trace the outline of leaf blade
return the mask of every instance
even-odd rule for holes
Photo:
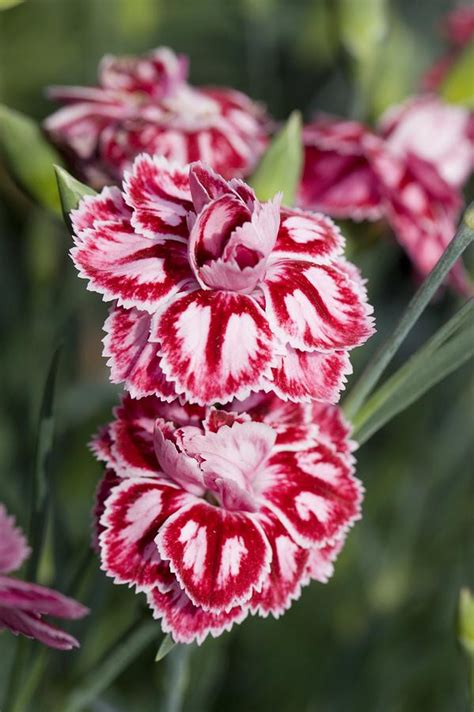
[[[87,195],[97,195],[96,191],[78,180],[70,174],[60,165],[54,165],[57,187],[57,191],[59,195],[63,218],[69,228],[70,226],[70,212],[77,208],[82,198]]]

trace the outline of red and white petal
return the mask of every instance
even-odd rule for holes
[[[259,524],[251,515],[238,512],[230,512],[200,501],[180,510],[166,521],[156,539],[161,557],[167,560],[180,585],[195,605],[216,612],[228,611],[248,600],[254,590],[259,590],[269,571],[271,556],[271,548]]]
[[[286,257],[301,258],[307,260],[315,259],[322,264],[342,254],[344,247],[344,239],[339,229],[332,220],[324,215],[295,209],[283,208],[281,212],[281,221],[274,253],[283,253]]]
[[[190,165],[189,172],[189,182],[194,208],[197,214],[212,200],[233,192],[230,188],[229,183],[207,166],[201,162],[196,162]]]
[[[125,309],[121,307],[113,307],[104,325],[106,335],[103,340],[104,346],[103,355],[108,358],[107,364],[110,369],[110,380],[114,383],[125,383],[128,391],[133,398],[142,398],[148,395],[155,394],[165,401],[172,401],[176,396],[174,385],[167,379],[160,366],[157,344],[149,341],[151,318],[146,312],[141,312],[136,309]]]
[[[78,240],[81,240],[87,230],[94,228],[102,223],[111,222],[115,224],[120,223],[120,221],[130,219],[131,215],[130,209],[125,203],[121,192],[118,187],[106,187],[97,195],[87,195],[83,197],[77,209],[71,211],[70,216],[75,235],[76,245]]]
[[[252,389],[259,390],[265,376],[270,377],[270,369],[275,359],[275,347],[274,338],[264,313],[251,297],[228,292],[200,290],[175,299],[152,323],[152,339],[160,343],[159,352],[162,356],[160,364],[168,379],[174,382],[176,391],[185,395],[187,400],[201,404],[217,402],[224,403],[235,397],[244,399]]]
[[[253,594],[250,604],[252,612],[256,612],[265,617],[271,613],[277,618],[288,609],[293,601],[299,598],[302,587],[309,581],[308,571],[309,550],[297,545],[286,529],[275,515],[267,510],[260,520],[272,548],[272,561],[270,573],[264,581],[261,591]]]
[[[99,537],[104,528],[100,521],[105,509],[105,504],[112,491],[122,480],[112,469],[106,469],[103,477],[99,482],[96,488],[94,506],[92,512],[92,534],[91,547],[98,553],[99,551]]]
[[[37,640],[47,646],[61,650],[69,650],[79,646],[78,642],[74,637],[29,612],[7,608],[0,607],[0,631],[5,628],[9,630],[15,635],[21,634],[28,638]]]
[[[356,449],[357,444],[350,439],[352,428],[349,422],[344,418],[342,410],[338,407],[325,403],[313,403],[311,407],[312,416],[319,429],[319,437],[324,438],[324,442],[331,445],[339,455],[344,455],[350,457],[352,452]]]
[[[153,312],[192,279],[187,258],[186,247],[175,240],[149,239],[136,234],[128,220],[98,223],[93,229],[81,232],[81,238],[71,250],[71,255],[80,277],[89,280],[88,288],[101,294],[106,301],[117,299],[119,305],[129,308],[136,306],[143,310]]]
[[[154,436],[154,445],[156,456],[156,460],[163,471],[169,478],[189,493],[199,496],[203,496],[205,491],[202,474],[197,461],[191,457],[184,453],[179,451],[175,443],[167,437],[167,433],[162,431],[161,421],[157,421]]]
[[[229,631],[235,623],[240,623],[247,617],[249,610],[247,606],[237,606],[226,612],[211,612],[194,605],[187,595],[176,583],[170,591],[163,593],[156,588],[147,594],[147,600],[155,618],[162,620],[162,629],[164,633],[169,633],[175,642],[188,644],[194,642],[200,645],[209,634],[213,637],[217,637],[225,631]]]
[[[333,450],[320,443],[311,453],[311,457],[306,462],[304,453],[283,452],[272,455],[269,460],[259,482],[259,486],[262,502],[278,516],[295,541],[304,547],[329,543],[338,538],[360,516],[361,488],[360,483],[352,476],[352,469],[346,458],[339,457]]]
[[[15,518],[8,515],[5,506],[0,503],[0,573],[8,573],[18,569],[29,555],[30,553],[26,538],[20,528],[15,526]]]
[[[52,589],[39,585],[5,576],[0,576],[0,607],[18,609],[31,612],[36,615],[48,615],[68,619],[77,619],[86,615],[90,610],[76,601]]]
[[[334,568],[334,563],[345,542],[345,538],[342,537],[332,543],[321,547],[314,547],[309,550],[309,556],[307,564],[307,573],[310,578],[324,584],[330,579],[333,574]]]
[[[112,441],[110,430],[110,424],[100,428],[89,444],[90,449],[98,461],[108,464],[106,465],[114,466],[115,462],[111,451]]]
[[[280,357],[272,372],[272,380],[265,388],[272,388],[280,398],[296,402],[315,400],[332,403],[338,402],[342,390],[347,380],[347,376],[352,373],[352,368],[347,351],[334,351],[330,353],[323,353],[318,351],[306,352],[297,350],[287,346],[285,355]]]
[[[124,583],[135,586],[139,590],[147,590],[157,586],[164,590],[168,589],[173,580],[166,562],[160,557],[155,541],[156,536],[163,523],[175,512],[193,500],[188,494],[168,483],[149,478],[125,479],[113,490],[105,505],[105,510],[99,524],[104,528],[99,539],[101,553],[102,569],[118,583]]]
[[[124,183],[124,192],[126,201],[133,210],[132,223],[139,233],[148,238],[155,238],[159,236],[173,237],[187,244],[189,234],[188,225],[188,216],[193,210],[189,181],[188,169],[179,167],[163,158],[158,156],[152,157],[146,154],[141,154],[135,160],[131,171],[125,174]]]
[[[294,260],[276,260],[269,267],[262,287],[266,300],[266,313],[274,330],[278,333],[284,342],[288,342],[294,348],[306,351],[317,349],[323,351],[352,348],[365,342],[374,332],[373,319],[369,316],[374,309],[363,299],[358,285],[352,281],[345,271],[341,271],[332,265],[323,265]]]

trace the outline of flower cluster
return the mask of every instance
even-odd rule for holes
[[[16,527],[13,517],[8,516],[4,506],[0,502],[0,630],[7,629],[16,635],[20,634],[35,639],[52,648],[67,650],[78,646],[77,639],[44,620],[43,616],[50,615],[66,619],[75,619],[83,617],[88,613],[88,609],[79,603],[49,588],[17,579],[7,575],[20,568],[30,552],[24,536],[20,529]]]
[[[332,563],[341,548],[348,528],[360,515],[361,485],[354,476],[348,427],[335,406],[285,403],[273,395],[259,395],[246,402],[233,402],[224,409],[166,403],[155,397],[134,400],[125,395],[112,423],[100,432],[92,446],[97,457],[105,462],[106,472],[97,492],[96,515],[98,543],[103,570],[118,583],[134,586],[137,592],[144,592],[155,617],[162,619],[162,628],[180,643],[202,642],[209,633],[215,636],[251,614],[280,616],[312,579],[325,582],[332,573]]]
[[[358,122],[323,116],[319,117],[304,129],[305,162],[299,200],[303,208],[321,210],[334,217],[362,220],[386,219],[420,274],[424,276],[432,269],[455,234],[457,221],[462,204],[460,188],[472,172],[474,165],[474,122],[468,110],[458,106],[447,105],[433,95],[424,95],[410,100],[388,112],[381,118],[378,134]],[[451,274],[452,282],[461,292],[470,292],[471,288],[462,266],[457,264]]]
[[[208,404],[246,397],[253,391],[272,391],[293,401],[316,399],[335,403],[350,367],[348,351],[364,342],[373,332],[371,311],[358,270],[343,258],[343,237],[328,217],[280,206],[280,196],[261,204],[250,187],[236,178],[228,182],[200,163],[182,169],[161,158],[140,155],[125,177],[123,189],[106,188],[96,197],[86,197],[72,216],[75,233],[72,256],[80,275],[88,280],[90,289],[115,302],[105,326],[105,349],[114,382],[123,382],[135,398],[155,394],[167,401],[181,394],[189,403]]]
[[[265,147],[268,121],[262,109],[243,94],[232,89],[204,87],[194,88],[187,83],[188,62],[184,56],[178,56],[166,48],[160,48],[143,57],[105,57],[99,67],[99,87],[51,87],[49,93],[50,97],[66,104],[44,122],[44,128],[53,141],[61,148],[85,180],[96,187],[119,182],[125,169],[130,167],[135,157],[142,152],[164,156],[183,165],[201,159],[226,177],[245,176],[251,171]]]

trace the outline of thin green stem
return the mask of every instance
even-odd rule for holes
[[[163,712],[181,712],[183,708],[184,698],[189,679],[189,666],[191,650],[191,645],[179,645],[172,650],[167,657],[167,669],[168,673],[166,683],[167,685],[165,698]]]
[[[347,417],[352,420],[371,392],[403,342],[429,303],[439,287],[444,281],[453,266],[467,247],[474,239],[474,202],[466,211],[460,228],[434,268],[412,299],[394,331],[371,360],[343,404],[343,408]]]

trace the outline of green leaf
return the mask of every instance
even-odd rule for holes
[[[254,189],[259,199],[263,201],[268,200],[278,192],[283,192],[283,203],[287,205],[293,205],[295,200],[298,185],[302,168],[303,154],[301,135],[301,114],[295,111],[290,116],[286,123],[274,138],[249,182]]]
[[[441,95],[446,101],[457,104],[462,104],[474,109],[474,41],[472,41],[462,52],[449,72],[441,87]]]
[[[23,3],[25,1],[23,0],[0,0],[0,10],[5,10],[16,6]]]
[[[66,223],[70,228],[70,220],[69,215],[72,210],[77,208],[82,198],[87,195],[96,195],[96,191],[79,181],[68,173],[65,169],[55,164],[54,169],[56,175],[57,187],[59,194],[63,216]]]
[[[41,556],[45,536],[47,521],[50,490],[51,466],[54,432],[54,410],[55,388],[62,344],[54,352],[48,372],[41,403],[38,430],[34,475],[31,486],[29,541],[34,543],[33,551],[28,562],[28,578],[35,580],[39,561]]]
[[[450,320],[402,367],[380,387],[358,412],[353,421],[354,428],[353,435],[360,445],[365,442],[384,425],[414,402],[433,386],[474,356],[474,299],[472,299]]]
[[[39,126],[30,118],[1,104],[0,107],[0,149],[5,158],[8,167],[15,182],[31,197],[40,204],[60,215],[60,209],[54,175],[53,165],[61,162],[60,157],[44,137]]]
[[[176,644],[168,633],[162,640],[160,646],[158,650],[155,658],[155,662],[159,662],[174,648]]]
[[[359,61],[365,63],[374,61],[388,28],[387,5],[387,0],[338,0],[337,5],[340,37],[344,46],[351,55]]]
[[[136,623],[132,627],[104,657],[100,663],[96,664],[92,670],[81,679],[56,712],[79,712],[88,708],[95,699],[114,682],[117,677],[136,659],[155,638],[157,631],[156,622],[152,621]]]
[[[394,356],[440,286],[444,282],[452,267],[467,247],[474,239],[474,202],[466,211],[463,217],[463,221],[454,238],[448,246],[436,265],[413,297],[395,329],[371,360],[343,403],[343,409],[347,417],[352,421],[363,404],[377,383]]]

